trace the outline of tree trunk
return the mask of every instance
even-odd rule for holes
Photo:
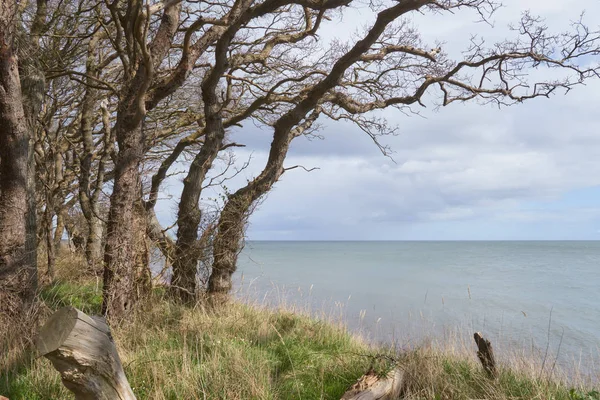
[[[42,108],[46,91],[45,73],[39,61],[40,51],[40,40],[47,18],[47,0],[36,0],[36,11],[29,34],[29,41],[21,48],[24,56],[19,64],[22,73],[20,77],[22,89],[22,98],[24,113],[27,123],[29,134],[27,181],[27,203],[25,252],[27,259],[27,264],[36,269],[36,283],[37,281],[37,220],[36,197],[36,182],[38,178],[36,174],[36,166],[34,154],[34,149],[38,125],[37,118]]]
[[[124,318],[133,306],[136,299],[135,276],[134,264],[136,256],[136,245],[132,228],[135,203],[139,200],[140,174],[139,169],[143,154],[143,136],[141,126],[131,126],[127,120],[129,116],[125,112],[118,113],[116,128],[116,135],[119,147],[116,161],[114,182],[108,221],[104,257],[103,300],[102,313],[112,319],[118,320]]]
[[[135,276],[134,286],[136,291],[135,299],[139,299],[150,294],[152,287],[152,275],[150,267],[150,249],[148,236],[146,232],[147,228],[147,215],[142,200],[141,186],[140,188],[140,196],[136,201],[134,207],[134,217],[131,226],[134,233],[133,241],[135,250],[134,272]]]
[[[82,140],[83,152],[80,163],[79,192],[80,205],[87,222],[87,239],[85,249],[86,258],[90,271],[95,273],[99,272],[99,266],[102,254],[102,240],[103,224],[99,217],[98,197],[92,193],[92,170],[95,148],[93,134],[93,128],[96,121],[94,110],[96,102],[96,91],[93,87],[94,79],[98,77],[98,73],[96,65],[97,49],[99,34],[95,33],[90,40],[88,44],[86,63],[86,82],[85,93],[81,105],[81,114],[80,135]],[[110,139],[110,130],[106,130],[105,135]]]
[[[45,233],[46,239],[47,268],[46,275],[46,279],[51,282],[54,280],[55,274],[55,267],[56,251],[53,232],[53,218],[54,214],[53,211],[54,207],[51,195],[47,197],[46,204],[46,208],[44,214]]]
[[[64,307],[55,312],[44,325],[36,340],[36,346],[40,354],[50,360],[61,376],[63,384],[75,394],[75,400],[135,400],[135,396],[128,382],[122,367],[120,359],[108,327],[101,317],[91,317],[72,307]]]
[[[181,6],[181,2],[175,2],[165,6],[161,21],[153,37],[145,51],[127,54],[132,58],[132,62],[139,61],[135,71],[124,84],[120,94],[115,131],[118,147],[115,165],[115,173],[107,228],[104,261],[103,313],[111,320],[122,319],[133,306],[135,301],[135,250],[134,236],[131,227],[134,216],[135,203],[140,200],[140,166],[144,153],[145,140],[142,127],[147,112],[156,105],[148,102],[148,91],[152,84],[156,68],[167,58],[173,38],[177,31]],[[135,36],[137,40],[147,41],[145,28],[137,31],[137,20],[127,20],[125,30]],[[155,97],[162,100],[167,94]]]
[[[202,216],[199,204],[205,178],[220,150],[226,133],[219,118],[216,129],[206,134],[206,138],[202,148],[195,158],[184,181],[184,186],[179,204],[177,224],[178,224],[177,238],[173,263],[173,277],[171,283],[171,288],[175,296],[185,303],[193,303],[196,299],[196,280],[198,264],[203,250],[198,244],[198,231]]]
[[[212,270],[208,284],[208,293],[213,306],[227,301],[228,295],[232,288],[232,276],[237,267],[237,259],[242,247],[242,243],[247,219],[255,202],[268,192],[283,173],[283,165],[290,143],[295,135],[289,130],[280,130],[276,128],[267,163],[260,175],[246,185],[230,195],[221,213],[217,227],[217,231],[213,245],[213,261]]]
[[[102,243],[104,228],[104,222],[96,216],[99,211],[97,207],[93,207],[92,215],[89,220],[86,220],[88,225],[88,232],[85,251],[86,259],[91,271],[98,272],[100,271],[99,267],[102,257]]]
[[[62,239],[65,228],[64,219],[64,215],[66,212],[66,210],[61,209],[56,215],[56,227],[54,233],[54,246],[57,251],[60,251],[62,247]]]
[[[247,185],[237,191],[229,197],[221,213],[217,227],[217,231],[213,245],[213,265],[208,284],[208,293],[213,303],[218,304],[227,301],[228,295],[232,288],[232,276],[237,267],[237,259],[242,247],[244,232],[248,217],[251,213],[252,207],[258,199],[268,192],[281,174],[284,171],[275,164],[269,164],[261,174]]]
[[[213,262],[212,271],[208,283],[208,294],[213,305],[218,305],[227,301],[229,293],[232,288],[232,276],[236,269],[237,258],[241,248],[247,216],[251,206],[257,196],[253,196],[249,186],[239,190],[230,197],[221,213],[217,227],[217,231],[213,245]]]
[[[30,199],[29,172],[30,153],[29,155],[30,136],[24,111],[17,57],[12,48],[16,9],[16,2],[1,2],[0,7],[0,239],[0,313],[12,314],[21,312],[24,306],[32,300],[37,286],[37,275],[35,255],[35,205],[33,216],[30,210],[31,203],[35,204],[35,198]],[[33,238],[29,230],[33,221]],[[31,246],[32,240],[34,245],[32,250]]]

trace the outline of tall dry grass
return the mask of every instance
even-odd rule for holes
[[[397,365],[405,371],[407,379],[405,397],[409,399],[523,399],[600,400],[600,396],[586,382],[569,380],[556,369],[550,373],[541,370],[542,360],[516,352],[500,357],[499,376],[495,380],[486,376],[476,358],[471,334],[457,329],[442,340],[407,341],[394,347],[372,346],[365,340],[348,332],[343,325],[343,313],[310,310],[281,302],[276,309],[259,302],[234,302],[227,308],[216,312],[205,309],[200,305],[194,308],[184,307],[167,299],[164,289],[157,287],[128,321],[112,330],[129,381],[139,399],[339,399],[344,391],[361,375],[371,368],[382,373]],[[61,384],[60,377],[47,360],[37,357],[30,345],[36,323],[28,324],[34,329],[18,330],[24,321],[15,321],[13,325],[3,327],[5,333],[0,364],[0,394],[14,400],[71,399],[71,395]],[[42,289],[35,316],[23,316],[41,322],[56,308],[71,304],[90,314],[99,313],[101,300],[99,282],[81,274],[82,259],[67,256],[59,261],[57,268],[57,282]]]

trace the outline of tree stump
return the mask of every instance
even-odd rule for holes
[[[49,359],[60,374],[64,385],[75,394],[76,400],[135,400],[135,396],[128,382],[123,370],[120,359],[110,333],[109,328],[102,317],[91,317],[73,307],[64,307],[55,312],[41,329],[36,340],[36,346],[40,354]]]
[[[397,367],[383,377],[378,376],[372,369],[364,375],[342,396],[341,400],[395,400],[400,398],[400,394],[402,390],[404,378],[404,372]]]
[[[497,377],[497,372],[494,354],[490,341],[484,338],[479,331],[474,334],[474,339],[478,347],[477,355],[484,369],[489,375],[491,377]]]

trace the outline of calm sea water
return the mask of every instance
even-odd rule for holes
[[[348,326],[375,341],[394,342],[398,344],[417,343],[425,338],[443,339],[451,336],[470,341],[474,331],[483,331],[496,345],[497,351],[507,348],[522,350],[523,354],[540,355],[567,368],[580,361],[585,371],[598,371],[600,350],[600,241],[528,242],[312,242],[250,241],[240,256],[236,284],[239,296],[253,298],[273,304],[287,303],[307,307],[314,312],[342,317]]]

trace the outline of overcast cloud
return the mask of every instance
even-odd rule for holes
[[[248,233],[250,239],[279,240],[317,240],[554,239],[599,239],[600,229],[600,82],[591,82],[565,96],[559,95],[500,110],[475,104],[455,104],[436,111],[433,102],[417,116],[408,117],[397,112],[387,112],[385,116],[399,127],[397,136],[384,138],[383,142],[393,149],[392,159],[383,156],[369,138],[352,125],[324,121],[323,140],[295,139],[286,164],[320,168],[310,173],[297,169],[287,172],[252,217]],[[593,0],[506,1],[506,7],[496,15],[494,28],[472,24],[475,15],[458,13],[450,19],[437,16],[420,16],[414,21],[429,42],[445,40],[444,49],[451,53],[459,52],[474,31],[494,40],[510,37],[505,25],[516,20],[525,7],[545,17],[550,28],[563,29],[586,8],[589,24],[597,24],[600,2]],[[248,123],[245,128],[232,133],[232,139],[249,146],[236,154],[240,162],[252,156],[251,166],[228,185],[233,190],[264,167],[271,136],[271,131],[260,131]],[[174,200],[163,200],[159,205],[159,216],[166,225],[175,219]],[[353,11],[337,25],[360,27],[361,12]],[[181,183],[173,179],[163,189],[166,195],[179,196]],[[333,24],[327,31],[327,40],[337,32]]]

